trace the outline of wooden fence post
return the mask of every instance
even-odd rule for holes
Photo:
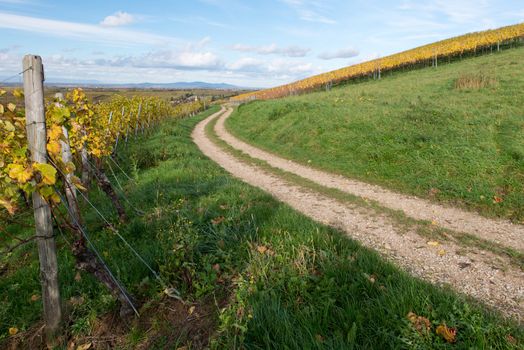
[[[33,202],[36,232],[40,266],[40,274],[42,289],[42,297],[44,312],[45,329],[48,342],[54,342],[59,331],[62,316],[58,278],[58,269],[55,240],[54,239],[50,206],[39,193],[34,192],[32,196]],[[43,89],[44,74],[41,56],[26,55],[23,60],[25,107],[27,136],[32,162],[47,163],[46,141],[47,143]]]

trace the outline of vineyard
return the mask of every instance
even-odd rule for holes
[[[86,84],[84,88],[44,85],[44,65],[40,56],[25,55],[22,71],[0,83],[0,127],[0,349],[178,349],[523,349],[524,294],[522,236],[524,232],[524,113],[524,23],[520,24],[459,36],[273,88],[247,93],[243,90],[161,89],[137,88],[122,84]],[[22,75],[22,88],[13,80]]]
[[[312,91],[345,81],[367,77],[380,78],[382,73],[390,71],[418,66],[422,64],[437,67],[439,59],[450,59],[471,53],[499,51],[501,46],[510,44],[514,41],[521,41],[524,37],[524,23],[505,27],[497,29],[467,34],[433,43],[381,58],[376,59],[314,76],[292,83],[264,90],[238,95],[230,99],[235,102],[243,102],[251,100],[264,100],[282,97]]]
[[[41,59],[36,56],[27,56],[23,63],[30,66],[24,70],[24,91],[15,88],[8,97],[6,90],[0,89],[0,96],[11,102],[0,104],[0,205],[13,217],[30,206],[29,199],[32,195],[39,250],[43,283],[44,315],[49,336],[55,332],[61,320],[60,300],[57,282],[57,267],[53,228],[53,222],[60,227],[68,227],[75,235],[72,252],[76,259],[77,268],[90,273],[106,286],[116,299],[122,303],[122,314],[137,312],[130,295],[114,276],[90,240],[83,223],[78,197],[92,205],[86,194],[95,180],[101,190],[105,193],[117,212],[121,223],[128,219],[122,200],[126,200],[125,195],[119,192],[106,174],[104,169],[109,168],[114,176],[115,169],[123,170],[116,160],[119,145],[126,147],[130,137],[144,133],[167,118],[176,118],[195,114],[204,108],[204,101],[195,101],[174,105],[158,97],[137,97],[127,98],[115,95],[110,101],[96,104],[91,103],[81,89],[74,89],[65,96],[59,94],[44,103]],[[17,237],[18,244],[7,247],[7,253],[26,241]],[[122,239],[136,256],[141,257],[113,228],[113,233]],[[104,216],[100,215],[102,220],[112,227]]]

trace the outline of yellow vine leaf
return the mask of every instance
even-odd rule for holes
[[[50,141],[47,145],[46,147],[48,152],[52,155],[57,155],[60,153],[61,149],[60,143],[56,141]]]
[[[16,130],[15,126],[9,121],[7,120],[4,121],[5,130],[9,131],[7,132],[12,132]]]
[[[24,92],[20,89],[14,89],[12,93],[14,97],[21,98],[25,97],[24,96]]]
[[[0,115],[4,114],[4,110],[5,112],[3,104],[0,104]]]
[[[16,105],[12,103],[8,103],[7,106],[8,109],[12,112],[14,112],[16,109]]]
[[[65,164],[64,170],[66,174],[69,174],[73,173],[76,169],[76,167],[74,163],[73,162],[69,162]]]
[[[47,136],[52,140],[58,140],[62,135],[62,129],[61,127],[57,125],[53,125],[48,131]]]
[[[72,184],[78,189],[85,192],[87,190],[83,185],[81,181],[78,177],[74,176],[72,176],[71,179]]]
[[[8,166],[9,172],[8,174],[10,178],[16,181],[21,184],[23,184],[30,180],[33,174],[33,171],[31,167],[26,168],[24,165],[16,164],[9,164]]]
[[[39,171],[42,176],[42,183],[48,185],[54,185],[56,182],[56,169],[52,166],[48,164],[40,163],[34,163],[33,167],[37,170]]]
[[[7,92],[5,90],[0,90],[0,97],[2,96]]]

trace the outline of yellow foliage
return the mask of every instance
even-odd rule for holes
[[[23,184],[30,180],[33,174],[33,170],[31,167],[27,167],[27,169],[24,165],[16,164],[9,164],[7,168],[9,169],[9,173],[8,174],[10,178],[16,181],[21,184]]]
[[[33,167],[40,172],[42,178],[41,182],[46,185],[54,185],[56,182],[56,175],[57,171],[54,167],[49,164],[39,163],[35,163],[34,162]]]

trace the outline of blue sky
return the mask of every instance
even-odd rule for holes
[[[278,85],[305,77],[464,33],[524,22],[524,0],[403,0],[399,1],[377,0],[277,0],[255,1],[224,0],[164,1],[91,1],[0,0],[0,79],[19,73],[23,54],[40,54],[44,60],[47,79],[55,81],[97,81],[108,83],[195,81],[222,82],[251,87],[266,87]]]

